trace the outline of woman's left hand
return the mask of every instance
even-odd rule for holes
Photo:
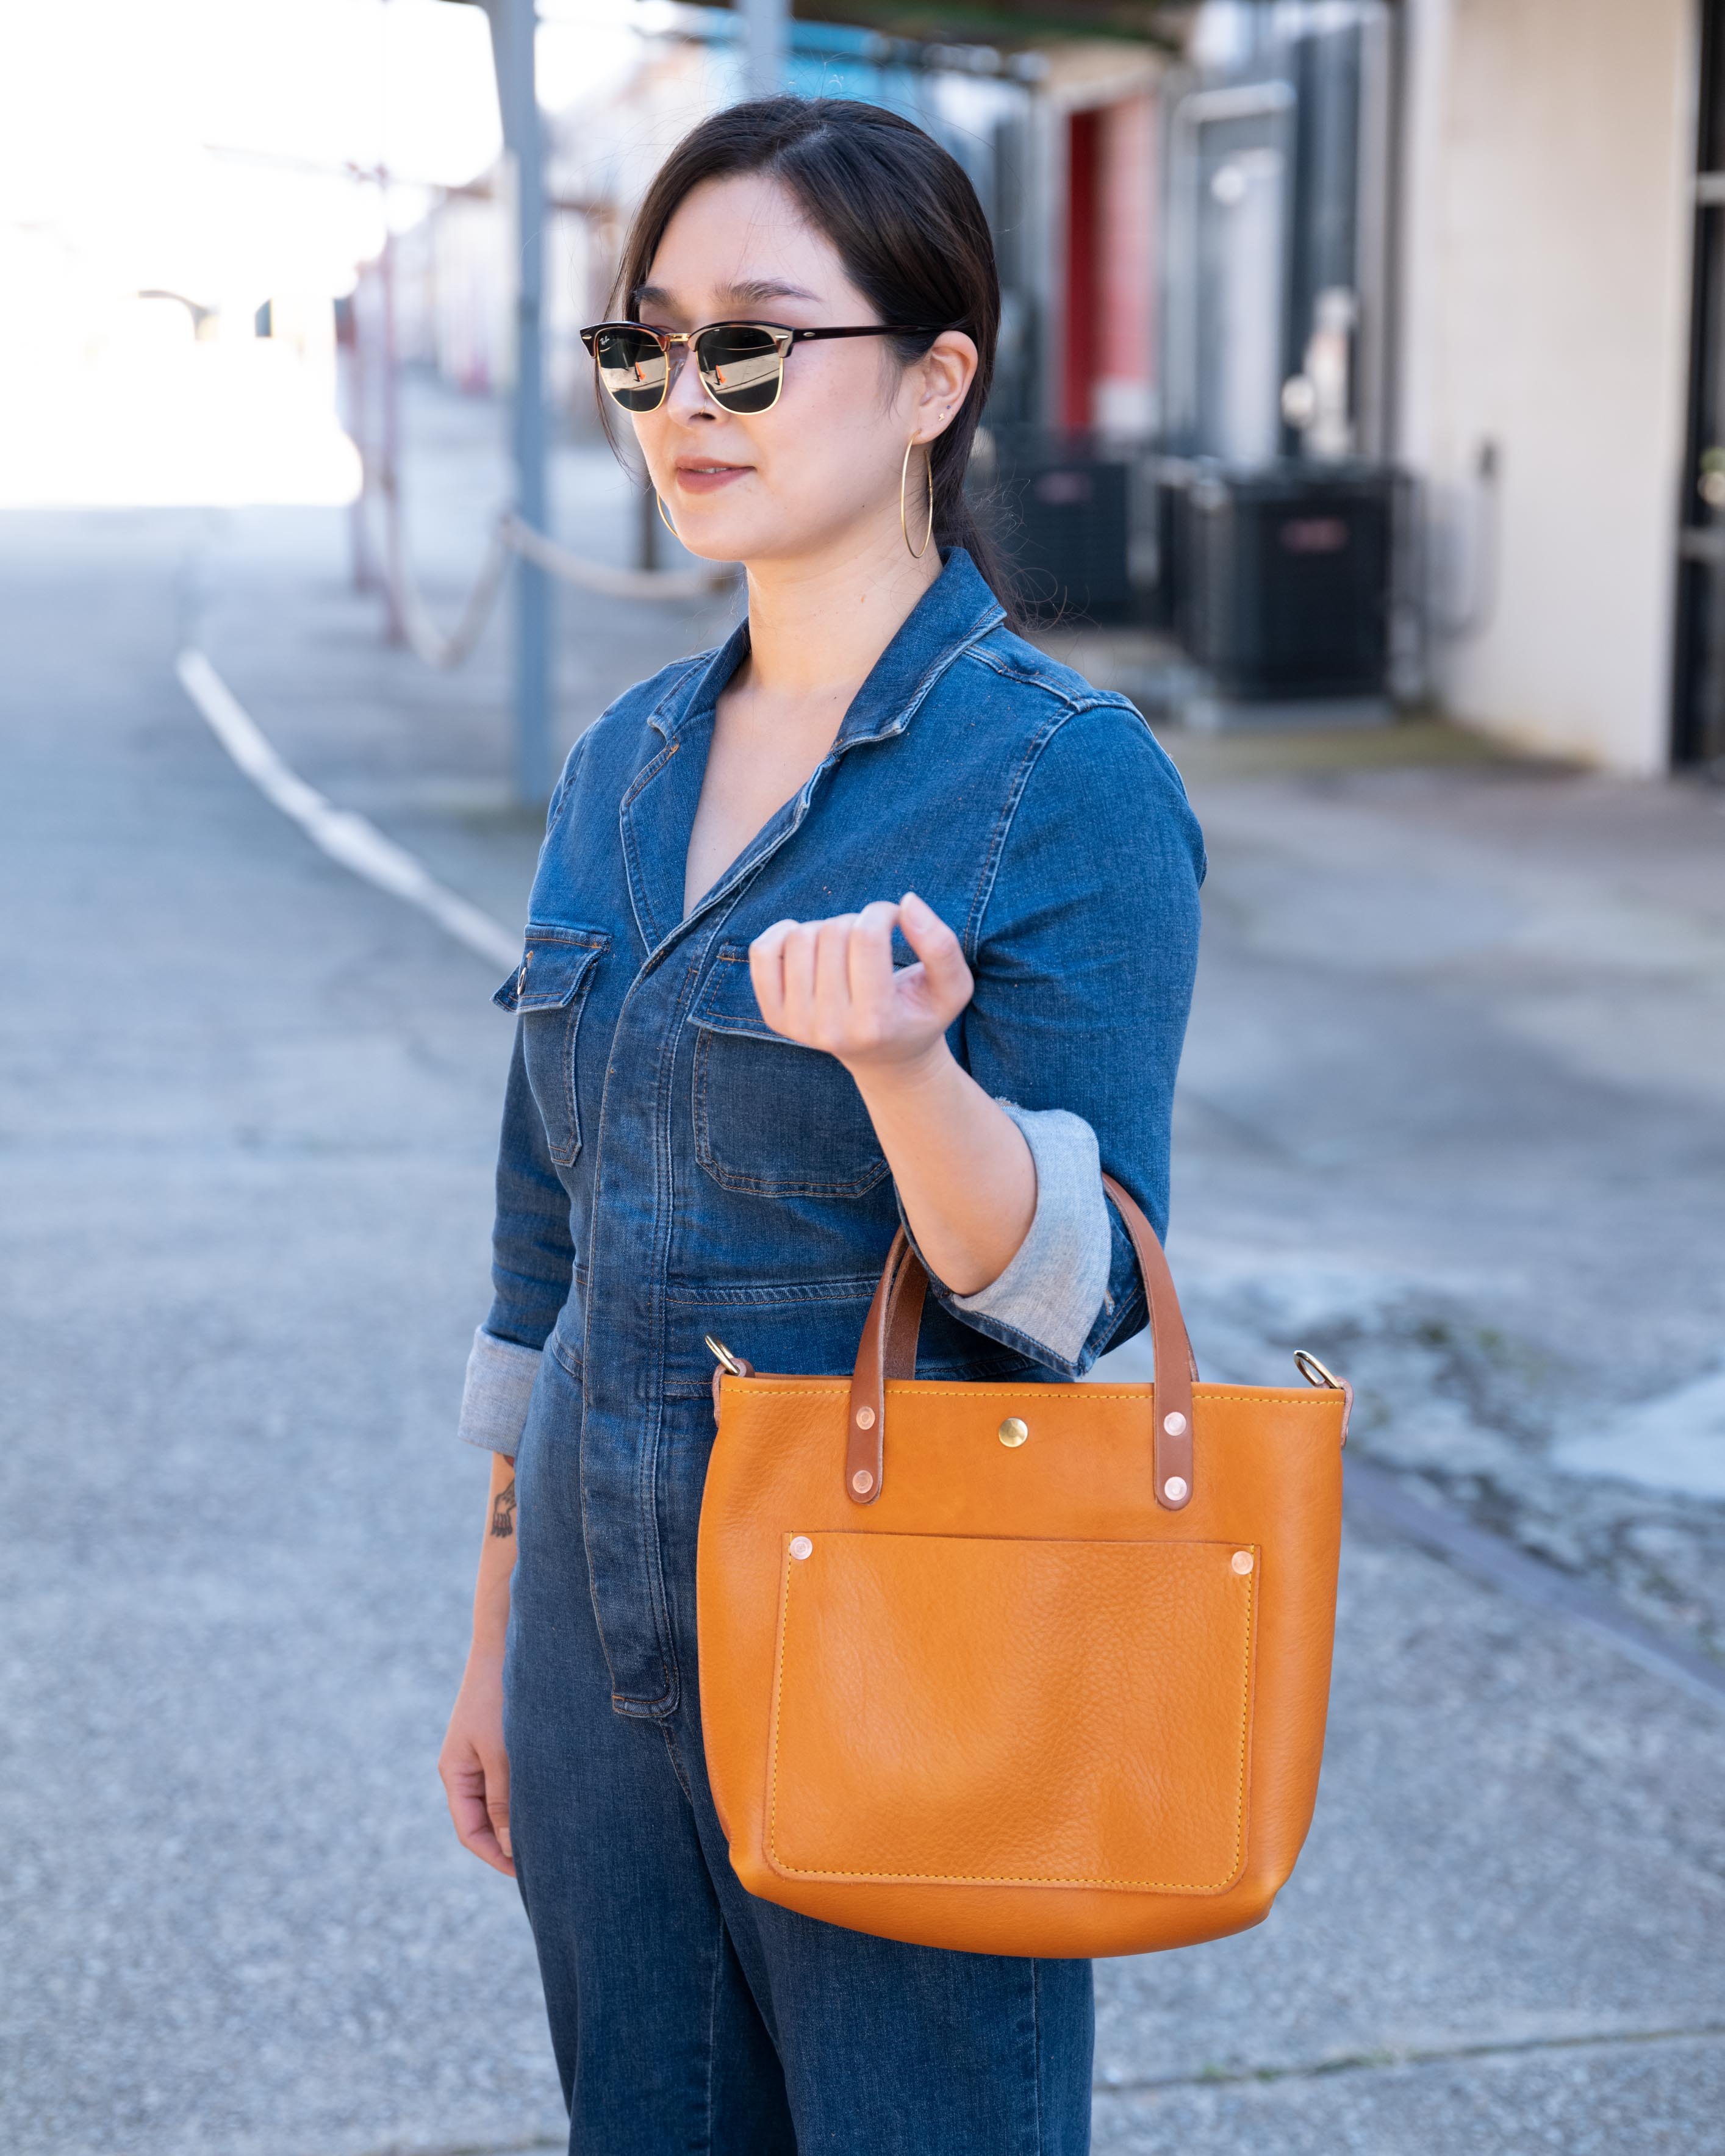
[[[900,902],[874,901],[858,912],[810,922],[779,921],[757,937],[749,947],[752,979],[762,1015],[773,1029],[795,1042],[830,1053],[853,1071],[914,1065],[941,1051],[947,1029],[972,997],[973,982],[957,936],[919,896],[907,891]],[[894,927],[901,928],[918,962],[896,969],[891,959]]]

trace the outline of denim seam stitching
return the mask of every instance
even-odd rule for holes
[[[1042,2065],[1042,2048],[1040,2035],[1040,1962],[1033,1958],[1029,1968],[1031,2002],[1031,2094],[1035,2156],[1043,2156],[1044,2143],[1041,2097]]]
[[[668,728],[663,719],[666,707],[688,685],[692,676],[712,665],[724,645],[717,644],[692,656],[646,716],[644,723],[652,726],[667,742],[673,742],[690,716],[686,710]]]
[[[677,1288],[667,1287],[665,1299],[668,1303],[700,1306],[765,1307],[814,1303],[834,1303],[870,1299],[878,1283],[877,1273],[813,1281],[752,1283],[747,1286],[706,1286],[697,1283],[680,1283]]]
[[[972,655],[1002,678],[1024,687],[1038,690],[1066,705],[1068,716],[1076,716],[1097,709],[1122,710],[1138,721],[1154,738],[1154,732],[1142,711],[1121,692],[1091,690],[1088,695],[1076,696],[1034,670],[1014,668],[997,654],[978,649]]]
[[[1004,619],[1004,610],[997,604],[987,616],[978,619],[952,649],[937,655],[907,699],[896,720],[871,733],[857,735],[843,746],[846,749],[866,742],[891,738],[904,732],[936,684],[962,661],[976,653],[979,644]]]
[[[966,929],[966,939],[973,952],[979,948],[987,911],[996,888],[999,871],[1023,798],[1047,745],[1075,714],[1070,705],[1044,721],[1027,743],[986,852]]]
[[[694,1801],[691,1787],[680,1761],[673,1737],[670,1717],[660,1717],[657,1723],[664,1735],[668,1755],[675,1778],[685,1799],[692,1805]]]
[[[713,2139],[718,2005],[724,1956],[725,1928],[722,1909],[715,1910],[716,1936],[710,1992],[706,2051],[705,2149],[706,2156],[711,2156]]]
[[[679,752],[680,742],[673,737],[638,773],[625,788],[619,805],[619,835],[624,853],[633,912],[648,952],[655,950],[662,939],[649,901],[644,874],[630,813],[642,792]]]

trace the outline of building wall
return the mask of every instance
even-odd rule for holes
[[[1435,644],[1435,685],[1456,717],[1526,744],[1634,773],[1667,764],[1675,529],[1686,372],[1694,0],[1410,0],[1403,195],[1400,454],[1430,484],[1436,613],[1449,619]],[[1484,445],[1496,449],[1496,481],[1478,477]]]

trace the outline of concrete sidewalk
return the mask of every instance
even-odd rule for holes
[[[526,1931],[511,1890],[454,1847],[431,1766],[461,1656],[484,1467],[449,1441],[467,1333],[483,1306],[490,1154],[507,1036],[485,966],[317,855],[230,767],[172,680],[172,653],[193,618],[223,674],[291,762],[505,920],[519,918],[537,835],[503,800],[498,644],[451,682],[377,644],[374,612],[344,589],[338,518],[262,514],[5,521],[0,878],[8,921],[0,1132],[8,1161],[1,1727],[7,1738],[0,2145],[20,2156],[359,2156],[383,2148],[515,2148],[557,2136],[559,2115]],[[1719,1506],[1563,1471],[1563,1443],[1707,1368],[1725,1337],[1725,1173],[1717,1122],[1721,819],[1710,798],[1481,763],[1240,773],[1191,770],[1213,853],[1203,984],[1181,1098],[1175,1255],[1207,1373],[1281,1381],[1296,1339],[1363,1378],[1362,1444],[1432,1491],[1629,1597],[1676,1637],[1717,1641]],[[1096,2144],[1104,2151],[1634,2152],[1713,2146],[1724,2089],[1725,1718],[1579,1633],[1356,1524],[1348,1537],[1330,1749],[1312,1842],[1269,1924],[1240,1940],[1101,1969]],[[565,603],[565,726],[716,622]]]

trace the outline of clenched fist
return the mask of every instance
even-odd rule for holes
[[[773,1029],[797,1043],[829,1052],[854,1073],[916,1063],[939,1047],[948,1025],[970,999],[974,983],[957,935],[921,898],[908,891],[897,904],[877,900],[860,911],[810,922],[778,921],[757,937],[749,947],[752,978],[762,1014]],[[892,960],[892,933],[896,925],[916,955],[917,963],[896,970]]]

